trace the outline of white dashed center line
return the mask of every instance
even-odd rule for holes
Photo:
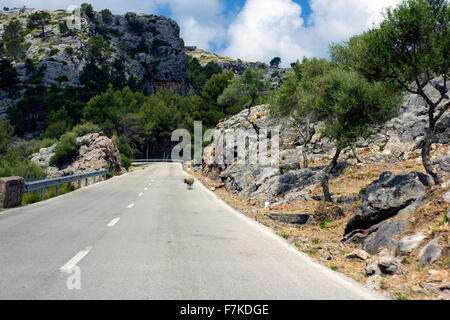
[[[107,226],[109,227],[113,227],[120,219],[121,218],[116,218],[114,219],[110,222],[109,222]]]
[[[133,208],[132,207],[136,204],[133,203],[129,205],[128,204],[127,209]]]
[[[87,247],[85,250],[81,251],[78,253],[70,260],[63,266],[60,269],[61,272],[66,272],[70,270],[80,261],[91,251],[92,247]]]
[[[146,187],[145,186],[144,191],[147,191],[149,189]]]
[[[141,193],[137,196],[142,197],[143,193]]]

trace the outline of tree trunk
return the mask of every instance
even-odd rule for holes
[[[356,159],[358,164],[362,163],[362,162],[358,155],[354,146],[353,144],[351,147],[353,154]]]
[[[330,164],[325,168],[324,173],[324,177],[323,177],[321,182],[324,195],[324,198],[325,202],[333,202],[329,188],[329,180],[331,173],[336,166],[337,165],[337,161],[339,157],[341,152],[341,148],[337,147],[335,154]]]
[[[303,146],[302,150],[303,158],[303,166],[304,168],[308,168],[308,164],[307,153],[306,149],[307,145],[306,142]]]
[[[427,173],[431,176],[432,176],[436,185],[439,185],[443,183],[442,177],[439,174],[436,169],[433,168],[431,161],[431,154],[430,156],[431,151],[432,143],[434,135],[434,129],[428,128],[424,141],[424,144],[422,148],[422,159],[423,165]]]
[[[420,96],[424,99],[428,106],[428,120],[429,122],[422,149],[422,159],[423,165],[427,173],[432,176],[436,185],[440,185],[443,181],[442,177],[439,174],[435,168],[433,168],[431,161],[431,150],[433,142],[435,131],[435,127],[436,123],[446,110],[448,107],[448,105],[444,106],[443,109],[436,118],[434,114],[439,102],[434,104],[429,97],[425,94],[417,79],[416,81]],[[443,92],[445,92],[445,81],[444,86]],[[443,94],[441,98],[443,99]]]

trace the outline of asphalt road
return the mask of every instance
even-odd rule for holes
[[[179,164],[152,164],[146,169],[109,180],[47,201],[0,213],[0,299],[252,299],[383,299],[384,297],[358,283],[314,262],[268,229],[235,211],[197,182],[191,192],[183,183],[184,174]]]

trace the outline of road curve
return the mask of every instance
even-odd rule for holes
[[[313,261],[267,228],[235,211],[197,182],[191,192],[183,183],[184,174],[179,164],[152,164],[145,169],[125,175],[40,203],[6,211],[0,214],[0,299],[231,299],[269,300],[284,299],[292,300],[307,299],[384,299],[385,297]],[[80,276],[73,280],[76,273]]]

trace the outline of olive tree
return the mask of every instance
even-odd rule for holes
[[[311,87],[311,94],[316,95],[318,99],[312,109],[323,122],[321,133],[332,141],[336,147],[336,151],[329,165],[325,168],[323,178],[321,182],[324,194],[325,201],[331,202],[332,198],[329,189],[329,179],[337,164],[341,152],[348,147],[352,147],[359,137],[368,137],[372,132],[373,126],[383,123],[392,113],[392,108],[396,101],[396,96],[390,87],[380,82],[370,82],[355,71],[347,70],[341,67],[334,67],[315,80]]]
[[[313,87],[315,79],[331,68],[332,64],[324,59],[314,59],[309,60],[304,58],[302,63],[296,62],[293,66],[293,70],[287,74],[274,97],[271,106],[271,117],[277,120],[287,119],[289,122],[301,136],[302,140],[302,147],[303,167],[308,168],[308,146],[311,141],[313,134],[311,123],[315,116],[314,107],[317,103],[318,96],[314,92]]]
[[[422,145],[422,159],[424,167],[427,173],[432,176],[436,184],[442,183],[442,177],[432,166],[430,154],[434,136],[436,124],[450,106],[450,102],[446,94],[448,83],[448,73],[450,66],[450,9],[447,1],[435,0],[405,0],[395,8],[387,10],[380,25],[359,36],[352,38],[344,46],[338,45],[331,48],[331,54],[334,59],[345,64],[357,70],[370,80],[379,81],[393,81],[402,89],[422,97],[426,104],[428,117],[428,125]],[[437,76],[442,76],[442,82],[434,87],[439,93],[439,97],[433,98],[425,88]]]

